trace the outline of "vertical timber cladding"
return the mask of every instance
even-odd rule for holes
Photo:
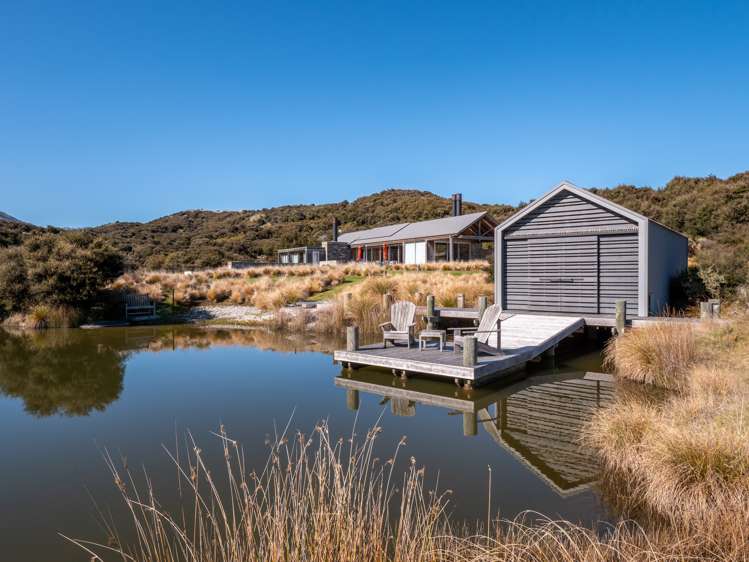
[[[562,191],[509,227],[503,239],[503,292],[504,308],[509,310],[587,314],[614,314],[616,299],[627,299],[627,313],[636,317],[638,310],[638,235],[636,223],[567,191]]]

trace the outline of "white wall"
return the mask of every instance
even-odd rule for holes
[[[405,255],[404,262],[407,264],[422,264],[426,263],[426,242],[417,242],[413,243],[405,243]]]

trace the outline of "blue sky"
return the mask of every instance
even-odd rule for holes
[[[730,175],[749,168],[749,2],[704,2],[264,2],[47,2],[24,1],[0,4],[0,210],[41,225],[82,226],[121,220],[146,220],[188,208],[239,209],[351,199],[389,187],[417,187],[445,195],[458,191],[472,201],[513,203],[535,197],[563,178],[585,187],[620,184],[661,185],[675,175]]]

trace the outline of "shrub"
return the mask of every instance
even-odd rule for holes
[[[26,265],[22,252],[18,247],[0,251],[0,315],[21,311],[26,305],[30,296],[30,287]]]

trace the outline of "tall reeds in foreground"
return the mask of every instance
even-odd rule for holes
[[[272,445],[267,462],[258,472],[246,466],[241,447],[222,430],[217,434],[223,449],[223,471],[211,470],[212,462],[190,437],[188,456],[169,453],[177,468],[180,506],[170,510],[160,502],[147,476],[141,482],[108,455],[106,460],[130,517],[133,540],[125,544],[119,531],[113,528],[106,544],[70,539],[88,553],[92,560],[126,560],[172,562],[275,562],[300,561],[323,562],[389,562],[590,561],[733,560],[736,553],[723,550],[707,536],[662,530],[648,534],[630,521],[597,532],[563,521],[554,521],[529,512],[514,520],[491,520],[469,526],[452,522],[448,513],[448,494],[426,487],[425,471],[412,456],[402,476],[395,469],[406,438],[400,440],[391,459],[380,459],[374,456],[374,444],[381,431],[375,426],[363,438],[333,439],[326,424],[321,422],[310,436],[298,433],[292,439],[282,435]]]

